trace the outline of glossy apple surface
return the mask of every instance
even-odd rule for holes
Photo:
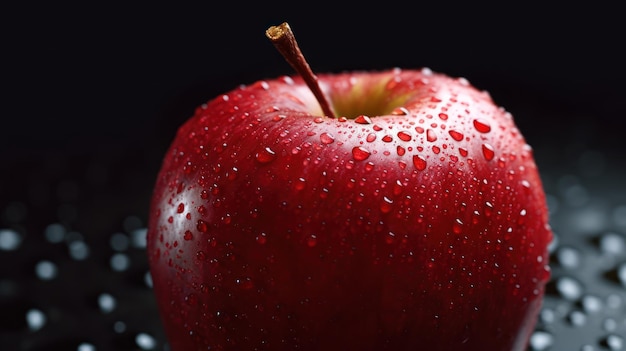
[[[163,162],[156,183],[149,221],[148,247],[153,283],[171,350],[485,350],[523,351],[536,322],[549,273],[547,248],[552,238],[542,184],[531,151],[509,113],[495,104],[487,93],[477,90],[465,80],[423,70],[392,70],[318,75],[319,82],[338,118],[325,117],[311,92],[299,77],[283,77],[240,87],[201,106],[179,130]]]

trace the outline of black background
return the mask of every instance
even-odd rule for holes
[[[124,221],[130,216],[146,222],[151,189],[162,158],[179,125],[189,118],[196,106],[239,85],[293,72],[264,35],[265,28],[288,20],[311,66],[317,72],[427,67],[452,76],[463,76],[480,89],[489,91],[497,103],[510,111],[532,147],[547,180],[558,177],[558,166],[568,166],[587,150],[602,157],[601,165],[621,168],[625,161],[626,79],[623,20],[619,8],[585,3],[560,5],[523,3],[482,6],[475,3],[402,3],[384,2],[342,6],[317,2],[258,3],[254,6],[238,2],[212,3],[207,1],[200,4],[44,4],[4,5],[0,13],[1,100],[0,111],[0,195],[1,227],[16,229],[25,240],[17,253],[0,253],[0,274],[19,286],[0,299],[2,306],[18,305],[7,318],[22,319],[24,310],[36,305],[47,312],[45,298],[75,320],[85,317],[98,291],[114,291],[142,309],[125,315],[128,325],[144,316],[156,317],[150,292],[127,293],[138,286],[137,275],[147,269],[142,251],[134,252],[137,268],[126,276],[94,273],[89,264],[105,271],[110,248],[106,244],[111,233],[124,230]],[[63,260],[63,253],[53,253],[41,236],[46,224],[61,222],[70,230],[79,231],[90,241],[92,256],[75,274],[64,274],[43,293],[32,273],[33,264],[40,258]],[[44,349],[47,341],[70,339],[68,346],[86,339],[105,350],[109,344],[98,319],[82,325],[84,337],[71,338],[71,327],[57,329],[59,339],[26,332],[24,322],[5,322],[2,337],[25,349]],[[144,329],[161,339],[158,323],[143,317]],[[132,348],[133,342],[115,343],[117,349]],[[133,332],[142,331],[139,320]]]

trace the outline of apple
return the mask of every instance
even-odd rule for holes
[[[552,238],[544,192],[533,154],[509,112],[495,104],[489,94],[472,86],[466,79],[452,77],[426,69],[395,69],[312,74],[287,24],[268,28],[267,35],[299,74],[243,85],[198,107],[193,116],[179,128],[156,179],[148,226],[148,252],[154,289],[168,342],[173,351],[206,350],[485,350],[524,351],[535,325],[549,276],[548,247]]]

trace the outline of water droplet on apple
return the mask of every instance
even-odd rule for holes
[[[256,153],[255,157],[258,162],[263,163],[263,164],[268,163],[274,160],[276,156],[275,152],[270,148],[269,147],[265,147],[264,149]]]
[[[387,236],[385,238],[385,242],[388,244],[393,244],[395,240],[395,233],[391,232],[388,232]]]
[[[285,119],[287,115],[279,114],[272,117],[272,121],[277,122]]]
[[[374,163],[370,162],[367,162],[364,168],[365,168],[365,170],[369,172],[369,171],[373,170],[374,166]]]
[[[196,227],[199,232],[206,233],[208,230],[208,225],[205,221],[201,220],[198,220],[197,223]]]
[[[404,187],[401,181],[399,180],[398,180],[394,183],[393,188],[393,194],[396,195],[396,196],[401,194],[403,190]]]
[[[426,132],[427,141],[432,142],[436,141],[437,139],[437,137],[435,133],[432,129],[428,129]]]
[[[367,143],[368,142],[372,142],[376,140],[376,135],[373,133],[369,133],[366,138]]]
[[[463,140],[464,136],[463,133],[459,132],[455,130],[449,130],[449,134],[455,141],[459,141]]]
[[[406,149],[405,148],[401,146],[397,146],[396,150],[398,155],[401,156],[402,156],[406,153]]]
[[[404,115],[408,115],[409,113],[409,111],[404,107],[397,107],[392,110],[391,115],[399,116]]]
[[[439,113],[439,115],[438,115],[441,120],[446,120],[448,119],[448,115],[445,113]]]
[[[414,165],[416,169],[421,171],[425,169],[427,164],[426,159],[421,155],[414,155],[413,158],[413,165]]]
[[[482,145],[482,151],[483,155],[487,161],[489,161],[493,159],[495,155],[493,147],[489,144],[486,143]]]
[[[404,131],[401,131],[397,133],[398,138],[403,141],[410,141],[412,137],[411,136],[408,132]]]
[[[313,119],[314,123],[317,123],[318,124],[323,122],[323,118],[320,116],[318,116]]]
[[[387,197],[383,197],[383,200],[380,205],[380,209],[382,213],[388,213],[390,212],[392,208],[393,200],[392,200]]]
[[[464,157],[467,157],[468,155],[468,150],[464,148],[459,148],[459,154]]]
[[[178,206],[177,209],[177,213],[179,213],[179,214],[184,212],[184,207],[185,209],[184,203],[181,202]]]
[[[307,246],[311,248],[316,246],[317,242],[317,238],[316,235],[313,234],[309,236],[306,241]]]
[[[485,203],[485,212],[484,210],[485,216],[490,217],[492,214],[494,209],[494,205],[491,202],[487,201]]]
[[[362,124],[370,124],[372,123],[370,117],[369,117],[365,115],[358,115],[354,120],[355,123]]]
[[[475,119],[473,122],[473,124],[476,130],[482,133],[487,133],[491,131],[491,127],[489,123],[481,119]]]
[[[432,148],[433,153],[438,154],[439,154],[441,150],[439,146],[435,145],[433,145]]]
[[[193,235],[191,231],[190,230],[186,230],[183,237],[184,237],[184,240],[187,241],[193,240]]]
[[[259,86],[264,90],[268,90],[270,87],[269,83],[266,81],[265,81],[261,80],[263,81],[258,81],[256,85],[255,83],[255,86]]]
[[[390,142],[394,139],[389,135],[385,135],[384,137],[383,135],[382,141],[386,142]]]
[[[204,251],[200,250],[196,252],[196,259],[198,259],[200,261],[205,261],[206,259],[206,255]]]
[[[462,233],[462,229],[463,223],[461,220],[462,219],[456,218],[453,224],[453,232],[456,234],[460,234]]]
[[[334,142],[335,140],[333,135],[329,133],[325,132],[321,134],[320,135],[320,141],[324,144],[330,144]]]
[[[352,148],[352,152],[353,158],[358,161],[362,161],[366,159],[371,155],[370,151],[360,146]]]
[[[306,180],[303,178],[298,178],[294,184],[294,188],[299,191],[300,190],[304,189],[306,184]]]
[[[266,243],[267,241],[267,237],[266,233],[261,232],[256,238],[256,242],[262,245]]]

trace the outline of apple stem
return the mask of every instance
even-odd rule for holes
[[[304,80],[314,95],[321,107],[324,114],[332,119],[336,117],[330,106],[326,97],[321,89],[317,78],[311,69],[300,49],[293,33],[287,21],[277,26],[272,26],[266,30],[266,35],[272,42],[276,48],[286,60]]]

